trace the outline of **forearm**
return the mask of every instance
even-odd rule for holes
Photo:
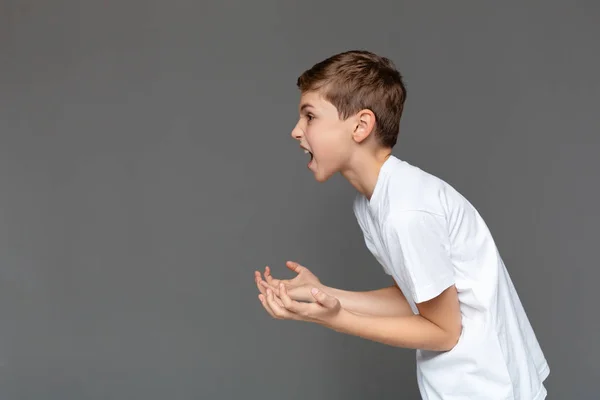
[[[335,297],[340,301],[342,308],[357,314],[376,316],[409,316],[414,314],[402,292],[395,286],[369,291],[356,292],[327,287],[323,288],[323,291]]]
[[[438,351],[447,351],[453,348],[456,344],[460,335],[446,331],[418,314],[407,316],[372,316],[355,314],[342,309],[336,317],[323,325],[335,331],[360,337],[388,345],[405,348]]]

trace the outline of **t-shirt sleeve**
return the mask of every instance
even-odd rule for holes
[[[386,237],[391,265],[394,274],[410,292],[404,295],[411,295],[415,303],[420,303],[435,298],[446,289],[454,284],[454,266],[451,261],[449,253],[450,245],[444,218],[440,216],[423,211],[402,211],[389,218],[386,225]]]

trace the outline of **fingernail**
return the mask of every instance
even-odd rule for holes
[[[312,294],[317,294],[318,293],[318,289],[316,288],[314,288],[311,290]]]

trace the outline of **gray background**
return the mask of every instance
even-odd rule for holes
[[[0,1],[0,399],[321,399],[417,399],[413,351],[388,347],[307,324],[270,319],[258,302],[252,271],[271,264],[276,274],[288,276],[284,260],[297,260],[312,269],[325,284],[353,290],[371,289],[392,284],[365,248],[350,207],[354,190],[338,176],[324,185],[316,183],[305,167],[307,160],[289,134],[297,119],[296,76],[312,64],[338,51],[363,47],[392,58],[407,79],[408,101],[396,155],[448,181],[474,203],[489,224],[552,367],[547,386],[552,399],[596,399],[599,370],[598,322],[599,130],[599,2],[590,1],[556,2],[395,2],[165,1]]]

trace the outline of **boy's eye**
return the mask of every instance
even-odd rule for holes
[[[313,115],[309,114],[307,114],[307,118],[309,121],[313,119],[314,118]]]

